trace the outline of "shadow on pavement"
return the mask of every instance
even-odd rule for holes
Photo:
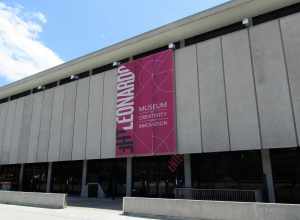
[[[89,198],[67,196],[67,205],[70,206],[78,207],[95,208],[112,210],[116,210],[121,211],[122,209],[122,198],[114,199],[116,200],[108,199]]]

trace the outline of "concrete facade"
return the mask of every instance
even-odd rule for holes
[[[231,146],[231,150],[238,150],[259,149],[261,148],[259,131],[259,127],[255,93],[255,87],[253,81],[253,74],[251,62],[251,55],[248,34],[248,30],[243,30],[222,37],[222,47],[224,67],[224,72],[228,110],[228,119],[230,138]]]
[[[52,110],[51,125],[50,136],[49,145],[48,160],[51,161],[58,161],[59,157],[60,148],[61,132],[61,125],[63,109],[64,92],[64,88],[63,86],[55,87],[53,105]]]
[[[197,61],[196,50],[196,46],[194,45],[176,51],[175,61],[176,87],[177,91],[187,91],[185,92],[176,92],[177,133],[177,142],[178,144],[177,149],[179,153],[191,153],[202,152],[202,138],[201,132],[199,95],[198,82]],[[194,129],[189,129],[192,127]]]
[[[26,163],[27,161],[27,157],[29,149],[29,140],[31,130],[29,129],[31,124],[32,115],[33,107],[32,102],[33,104],[33,96],[28,96],[24,98],[23,118],[20,134],[20,138],[19,142],[22,143],[22,147],[19,147],[18,155],[18,159],[19,163]]]
[[[101,75],[92,76],[90,80],[89,106],[87,126],[87,132],[86,155],[86,159],[93,159],[98,158],[100,157],[101,133],[102,125],[101,127],[102,117],[103,95],[103,75],[99,74]]]
[[[177,134],[178,142],[177,151],[181,154],[222,151],[298,147],[300,121],[299,116],[299,90],[297,86],[299,62],[295,59],[300,52],[300,48],[297,43],[300,36],[297,26],[300,19],[299,13],[289,16],[192,45],[175,51],[176,105]],[[8,164],[40,162],[110,158],[115,158],[115,125],[114,121],[115,103],[115,92],[116,69],[108,71],[8,102],[0,105],[1,134],[0,138],[1,164]]]
[[[90,80],[89,78],[85,78],[85,79],[78,81],[77,89],[77,93],[76,100],[74,129],[73,142],[72,156],[72,160],[81,160],[85,158],[86,147],[87,129],[87,124],[89,96],[89,88]]]
[[[277,20],[253,27],[250,31],[253,59],[253,69],[255,77],[255,81],[257,94],[257,99],[260,119],[262,142],[263,148],[290,147],[297,146],[294,123],[292,114],[292,110],[290,97],[284,56],[282,48],[283,48],[279,26],[279,21]]]
[[[179,49],[175,50],[176,111],[177,133],[178,143],[177,152],[181,154],[237,150],[266,149],[275,148],[298,147],[300,121],[299,116],[299,90],[297,86],[299,75],[297,71],[300,65],[296,58],[300,52],[300,48],[297,43],[300,36],[300,32],[297,27],[300,20],[300,14],[295,14],[245,29]],[[1,164],[9,164],[109,158],[115,158],[115,92],[116,68],[99,74],[90,76],[15,100],[0,104],[0,128],[2,132],[0,136]]]
[[[64,92],[65,96],[63,104],[63,113],[62,117],[61,134],[60,149],[59,160],[62,161],[70,160],[72,159],[73,141],[74,129],[75,109],[75,105],[77,90],[77,82],[74,82],[67,84],[64,86],[65,90]]]

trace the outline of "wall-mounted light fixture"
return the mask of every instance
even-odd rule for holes
[[[71,75],[70,78],[71,80],[75,80],[79,78],[77,75]]]
[[[168,46],[169,49],[175,49],[175,47],[176,47],[174,43],[169,43]]]
[[[242,23],[244,26],[248,27],[252,26],[252,18],[243,18]]]
[[[120,65],[121,63],[117,61],[114,61],[112,65],[114,67],[116,67]]]

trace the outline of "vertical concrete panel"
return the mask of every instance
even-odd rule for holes
[[[73,139],[74,125],[75,105],[77,81],[70,83],[63,85],[65,90],[64,93],[65,94],[64,98],[63,111],[61,133],[61,141],[60,156],[60,160],[62,161],[71,160],[72,158]]]
[[[30,129],[29,148],[28,152],[27,161],[28,162],[36,162],[37,158],[38,140],[40,128],[40,123],[42,106],[43,102],[43,92],[40,92],[33,95],[33,107],[31,124]]]
[[[0,166],[1,164],[1,159],[3,148],[2,142],[4,129],[5,129],[4,127],[4,123],[5,121],[3,117],[3,112],[2,114],[3,110],[4,104],[0,104]]]
[[[199,96],[198,79],[197,66],[196,45],[188,47],[175,51],[175,63],[176,85],[176,104],[177,126],[177,152],[181,154],[192,153],[201,153],[201,134],[200,123]]]
[[[88,117],[87,134],[86,158],[87,159],[99,159],[100,157],[101,134],[102,127],[101,126],[102,115],[103,93],[103,81],[104,75],[103,73],[92,76],[90,80],[90,84],[89,107]]]
[[[292,98],[295,117],[296,127],[297,128],[298,140],[300,140],[300,70],[300,64],[299,60],[300,54],[300,15],[299,13],[289,16],[280,20],[284,44],[285,46],[285,50],[287,66],[288,73]]]
[[[4,129],[5,125],[4,124],[5,120],[3,116],[3,112],[2,114],[3,110],[4,104],[0,104],[0,166],[1,164],[1,159],[3,148],[2,142]]]
[[[60,145],[61,135],[62,114],[63,112],[64,92],[64,86],[59,86],[54,88],[54,90],[53,105],[51,109],[52,111],[51,123],[50,134],[49,146],[48,157],[48,161],[55,161],[59,160]]]
[[[26,163],[29,149],[29,145],[30,131],[31,131],[30,127],[31,125],[32,111],[33,110],[32,105],[33,95],[29,95],[24,98],[23,118],[22,123],[20,134],[19,149],[18,155],[18,159],[19,163]]]
[[[19,144],[21,129],[23,118],[23,112],[24,102],[24,98],[20,98],[16,100],[16,108],[14,117],[15,117],[14,121],[12,137],[10,151],[10,155],[9,162],[10,164],[14,164],[18,163],[18,158]]]
[[[10,156],[11,142],[14,132],[13,133],[13,128],[15,116],[16,100],[12,101],[11,100],[8,104],[8,112],[7,117],[5,130],[4,134],[3,151],[1,159],[3,165],[9,163]]]
[[[54,89],[49,89],[44,92],[43,104],[42,107],[41,118],[40,131],[38,144],[37,157],[37,162],[46,162],[48,159],[49,142],[50,132],[51,119],[52,107],[53,103]]]
[[[226,106],[224,84],[223,69],[221,47],[220,39],[218,38],[197,44],[198,73],[199,75],[201,120],[203,144],[203,148],[205,152],[225,151],[229,150],[229,143]]]
[[[85,78],[83,79],[78,81],[77,92],[76,102],[75,115],[74,134],[73,143],[72,160],[80,160],[85,159],[86,143],[87,121],[88,114],[89,92],[89,86],[90,78]]]
[[[114,70],[107,71],[105,74],[104,79],[104,88],[103,109],[102,128],[101,150],[101,158],[114,158],[115,156],[116,138],[116,125],[115,121],[116,103],[116,81],[117,73],[116,69],[112,69]]]
[[[2,104],[1,104],[0,121],[0,164],[2,164],[2,156],[4,152],[4,142],[5,132],[7,128],[6,124],[8,111],[8,103],[4,103]]]
[[[253,60],[258,103],[262,136],[262,142],[263,148],[289,147],[296,146],[296,139],[293,119],[286,71],[285,66],[280,33],[278,21],[274,21],[253,27],[250,31],[252,48]]]
[[[260,149],[260,139],[257,108],[255,96],[254,81],[252,73],[252,68],[248,32],[247,30],[244,30],[227,35],[222,38],[223,54],[226,90],[228,107],[228,113],[230,137],[232,150],[237,150]]]

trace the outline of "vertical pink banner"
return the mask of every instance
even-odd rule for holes
[[[125,156],[144,155],[171,154],[176,153],[176,135],[175,112],[174,70],[173,50],[167,50],[123,64],[118,69],[117,88],[116,135],[116,156],[119,157]]]

